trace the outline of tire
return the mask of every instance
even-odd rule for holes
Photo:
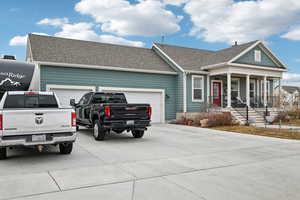
[[[138,130],[133,130],[132,133],[133,137],[136,138],[142,138],[144,134],[144,131]]]
[[[99,120],[95,120],[94,125],[93,133],[95,140],[100,141],[104,140],[105,139],[106,131],[102,129],[102,127]]]
[[[59,143],[60,154],[70,154],[72,151],[73,147],[73,143],[61,143],[60,145]]]
[[[0,160],[3,160],[7,158],[7,148],[5,147],[0,147]]]

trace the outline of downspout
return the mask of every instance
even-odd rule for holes
[[[186,88],[186,76],[187,76],[186,72],[182,72],[183,74],[183,112],[186,113],[187,111],[187,95],[186,91],[187,93]]]

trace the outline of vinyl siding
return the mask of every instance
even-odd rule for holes
[[[187,77],[187,85],[186,83],[187,91],[187,112],[204,112],[206,111],[207,93],[207,76],[205,75],[200,75],[204,77],[204,88],[203,86],[204,91],[203,102],[193,102],[192,99],[193,99],[192,94],[193,87],[192,86],[192,77],[193,75],[200,76],[197,74],[188,74]]]
[[[266,54],[264,52],[259,46],[257,46],[234,62],[234,63],[245,64],[253,65],[257,66],[272,67],[276,68],[279,67],[276,63],[274,63],[270,57]],[[260,50],[261,52],[261,62],[255,62],[254,55],[255,50]]]
[[[183,72],[182,72],[168,59],[159,51],[154,47],[153,48],[153,49],[156,53],[158,55],[167,63],[178,73],[176,87],[177,87],[176,98],[176,112],[183,112],[183,100],[184,96],[183,91]]]
[[[177,75],[173,75],[153,74],[147,73],[125,72],[117,71],[101,70],[93,69],[73,68],[65,67],[41,66],[41,90],[46,90],[46,85],[49,84],[66,85],[91,86],[95,86],[98,88],[99,86],[106,87],[113,87],[136,88],[159,89],[164,89],[166,94],[165,103],[165,112],[166,120],[171,120],[176,118],[176,106],[178,94],[177,93]]]

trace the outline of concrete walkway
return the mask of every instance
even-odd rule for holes
[[[234,133],[176,125],[154,125],[142,139],[133,139],[130,134],[118,135],[112,134],[106,141],[98,142],[93,139],[91,130],[80,131],[74,151],[71,155],[59,155],[57,149],[50,148],[45,153],[37,153],[34,149],[20,150],[9,150],[10,158],[4,161],[0,161],[0,199],[45,200],[79,200],[83,199],[94,200],[102,199],[143,200],[151,199],[160,200],[170,199],[175,200],[196,200],[203,199],[207,200],[282,199],[300,199],[300,175],[299,171],[300,165],[300,142],[296,141]]]
[[[262,124],[256,124],[253,126],[265,128],[280,129],[296,130],[299,130],[300,132],[300,128],[299,126],[295,126],[279,125],[272,125],[266,124],[268,125]]]

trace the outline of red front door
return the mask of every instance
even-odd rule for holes
[[[219,82],[213,82],[213,105],[218,106],[222,107],[221,106],[221,83]]]

